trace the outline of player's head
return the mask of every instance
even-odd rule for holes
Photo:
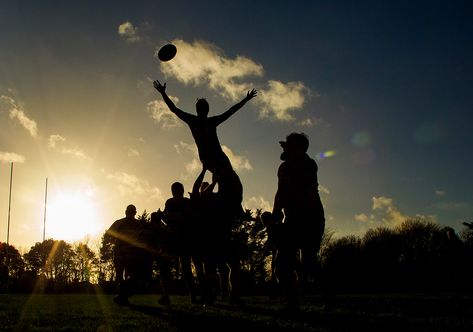
[[[127,206],[126,209],[125,213],[126,217],[132,218],[136,215],[137,211],[136,207],[132,204],[131,204]]]
[[[196,111],[198,116],[206,118],[209,112],[209,105],[206,99],[204,98],[198,98],[196,104]]]
[[[281,155],[281,160],[286,160],[289,156],[289,158],[295,155],[299,155],[307,152],[309,145],[309,140],[306,134],[302,133],[292,133],[287,136],[285,141],[279,141],[280,144],[283,149],[283,153]]]
[[[184,193],[184,187],[182,183],[178,182],[174,182],[171,186],[171,190],[173,197],[183,197]]]
[[[266,211],[261,214],[261,219],[265,227],[269,226],[272,222],[272,213],[268,211]]]

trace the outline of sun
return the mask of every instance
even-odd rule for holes
[[[62,192],[50,198],[47,206],[46,221],[46,237],[69,242],[82,240],[88,237],[92,237],[98,234],[101,229],[101,224],[99,219],[98,210],[91,194],[86,192]]]

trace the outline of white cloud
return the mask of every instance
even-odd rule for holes
[[[320,184],[319,183],[318,189],[319,193],[323,206],[327,206],[328,204],[330,192],[326,187]]]
[[[382,196],[380,197],[372,197],[372,210],[379,210],[384,208],[388,209],[392,207],[393,205],[393,201],[392,199],[387,197]]]
[[[136,157],[140,156],[140,154],[138,150],[130,148],[129,150],[128,148],[128,157]]]
[[[306,127],[312,127],[313,125],[313,121],[309,118],[305,118],[307,119],[301,120],[298,124],[299,126]]]
[[[230,101],[239,101],[245,96],[245,92],[254,87],[254,83],[248,80],[252,77],[262,77],[264,73],[263,66],[245,56],[237,56],[233,59],[226,57],[221,49],[211,43],[200,41],[189,43],[180,39],[176,39],[171,42],[177,47],[177,55],[172,61],[160,62],[160,70],[168,77],[172,77],[185,84],[192,84],[198,86],[206,85],[211,89]],[[290,82],[286,83],[275,80],[269,80],[266,88],[259,90],[259,94],[255,101],[260,107],[260,117],[285,122],[295,120],[294,112],[302,108],[308,96],[314,94],[301,82]],[[313,125],[313,119],[306,119],[300,123],[306,126]],[[158,48],[155,54],[157,59]]]
[[[163,128],[171,128],[180,127],[183,125],[181,120],[177,118],[175,114],[171,112],[163,100],[152,100],[147,105],[147,110],[150,114],[151,118]],[[170,96],[170,98],[176,105],[179,100],[177,97]]]
[[[220,48],[208,42],[200,41],[189,43],[180,39],[176,39],[171,42],[177,47],[177,54],[172,61],[160,62],[160,68],[166,77],[172,77],[185,84],[192,84],[196,86],[201,86],[205,85],[225,98],[233,102],[239,101],[245,96],[245,92],[255,87],[253,82],[248,80],[252,77],[263,77],[264,73],[263,66],[257,63],[248,57],[240,56],[233,58],[228,58]],[[302,108],[310,95],[318,96],[301,82],[283,82],[275,80],[268,80],[266,88],[259,89],[259,94],[255,101],[260,107],[260,117],[285,122],[295,120],[294,112]],[[314,119],[306,118],[299,125],[310,126],[314,124]],[[155,53],[156,59],[159,48]]]
[[[0,163],[9,163],[13,162],[18,163],[22,163],[25,161],[25,157],[21,155],[14,153],[10,152],[6,152],[0,151]]]
[[[268,201],[262,196],[256,196],[258,197],[253,196],[245,200],[243,203],[244,208],[247,209],[255,210],[260,209],[264,212],[265,211],[272,211],[272,207],[269,201]]]
[[[0,97],[1,109],[6,109],[9,111],[9,115],[10,119],[17,119],[21,126],[25,128],[33,138],[37,138],[39,135],[39,131],[37,125],[35,121],[28,117],[20,105],[12,98],[8,96],[2,95]]]
[[[162,193],[160,189],[154,186],[150,185],[148,181],[140,178],[133,174],[122,172],[116,172],[114,173],[110,173],[106,175],[107,179],[108,179],[116,183],[119,193],[124,196],[131,195],[137,195],[145,197],[148,199],[163,199]]]
[[[405,221],[409,216],[402,214],[393,203],[393,199],[382,196],[380,197],[373,197],[372,199],[373,203],[372,208],[373,211],[379,211],[383,214],[381,216],[381,220],[384,224],[395,226],[399,225]]]
[[[319,184],[318,190],[319,188],[319,193],[325,195],[329,195],[330,193],[330,191],[324,186]]]
[[[295,119],[293,112],[303,107],[309,90],[302,82],[293,82],[285,83],[271,79],[268,83],[268,88],[260,91],[260,95],[258,96],[258,100],[262,105],[260,112],[260,116],[263,118],[269,118],[281,121],[292,121]]]
[[[1,95],[0,98],[0,111],[6,110],[9,111],[14,108],[18,108],[16,101],[12,98],[8,96],[4,95]]]
[[[370,220],[369,216],[363,213],[355,215],[355,220],[359,222],[366,223]]]
[[[174,145],[174,147],[178,154],[183,155],[186,153],[190,152],[191,153],[196,157],[198,156],[197,146],[194,144],[189,144],[185,142],[181,141],[179,143]]]
[[[249,90],[250,84],[242,82],[242,79],[253,76],[263,76],[263,66],[246,57],[240,55],[233,59],[225,57],[222,50],[212,44],[202,41],[196,41],[191,44],[180,39],[176,39],[171,42],[177,47],[177,55],[172,61],[159,63],[161,70],[167,77],[173,77],[184,84],[207,85],[222,96],[232,101],[240,100],[244,97],[244,93]],[[159,48],[157,49],[155,55],[156,59]]]
[[[303,127],[311,127],[324,123],[324,121],[320,118],[313,116],[312,117],[308,117],[298,122],[297,125]]]
[[[186,164],[186,169],[188,173],[193,174],[198,173],[202,169],[202,165],[199,159],[198,154],[197,146],[194,144],[189,144],[181,141],[179,144],[175,144],[174,147],[176,149],[177,153],[184,156],[188,155],[192,158],[190,162]],[[235,154],[228,146],[222,145],[222,149],[229,159],[233,167],[236,171],[247,170],[253,170],[252,166],[249,160],[242,156]]]
[[[242,156],[236,155],[228,146],[222,145],[222,149],[224,152],[228,157],[234,169],[238,171],[241,170],[251,170],[253,169],[251,164],[249,160],[246,158]]]
[[[202,165],[199,159],[198,154],[197,146],[194,144],[190,144],[180,141],[179,143],[174,145],[174,147],[177,153],[185,158],[190,158],[190,162],[186,163],[185,168],[188,174],[183,176],[185,177],[188,175],[194,175],[202,170]]]
[[[10,112],[10,118],[12,119],[16,118],[25,129],[29,132],[31,136],[35,138],[38,137],[38,132],[37,123],[26,115],[23,110],[16,109],[12,109]]]
[[[140,41],[142,39],[139,35],[139,29],[132,24],[132,23],[128,21],[119,25],[118,30],[118,34],[128,42],[132,42],[131,43]]]
[[[401,212],[395,205],[392,198],[387,197],[383,196],[378,197],[372,197],[372,201],[371,214],[369,215],[362,213],[358,214],[354,216],[355,221],[371,225],[372,226],[381,225],[391,227],[397,226],[403,223],[407,219],[411,217]]]
[[[65,144],[66,140],[66,138],[60,135],[56,134],[52,135],[50,135],[48,139],[48,147],[54,150],[58,150],[60,153],[73,156],[74,157],[80,159],[89,159],[87,155],[80,149],[76,147],[70,147]]]
[[[60,135],[56,134],[52,135],[50,135],[48,139],[48,147],[54,149],[55,149],[58,143],[65,142],[66,140],[65,138]]]
[[[202,165],[199,159],[195,158],[193,158],[190,162],[185,165],[186,171],[190,174],[195,174],[201,171],[202,169]]]

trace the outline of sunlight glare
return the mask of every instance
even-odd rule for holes
[[[51,198],[48,208],[46,223],[46,233],[48,238],[53,238],[57,240],[64,240],[68,242],[73,241],[82,240],[88,236],[95,236],[100,230],[100,221],[98,216],[97,209],[90,192],[63,192]]]

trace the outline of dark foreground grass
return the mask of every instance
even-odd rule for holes
[[[330,308],[325,307],[320,296],[309,296],[301,299],[301,311],[295,314],[286,312],[275,299],[270,301],[267,297],[245,297],[245,306],[233,306],[218,301],[215,306],[207,307],[191,305],[188,297],[172,296],[173,305],[166,307],[158,305],[158,295],[142,295],[131,297],[131,307],[121,307],[115,304],[111,295],[49,295],[1,294],[0,299],[0,331],[7,331],[197,331],[204,330],[239,331],[243,332],[252,331],[367,331],[473,331],[473,296],[440,294],[432,295],[421,294],[417,295],[340,295],[333,297]]]

